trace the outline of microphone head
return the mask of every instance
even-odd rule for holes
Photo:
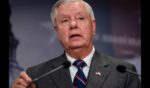
[[[65,68],[69,68],[71,64],[70,61],[67,61],[63,62],[64,69]]]
[[[117,68],[118,71],[122,73],[126,72],[126,67],[122,65],[118,65]]]

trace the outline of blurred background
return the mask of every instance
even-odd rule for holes
[[[9,63],[9,82],[10,86],[19,73],[20,71],[25,70],[29,67],[46,61],[51,59],[63,53],[63,49],[56,38],[56,34],[52,28],[50,17],[50,12],[52,5],[58,0],[11,0],[10,3],[11,10],[10,21],[11,26],[10,31],[9,38],[10,42]],[[97,30],[96,35],[94,39],[94,44],[96,48],[98,51],[113,57],[124,60],[135,65],[137,69],[138,74],[141,74],[141,1],[139,0],[84,0],[86,1],[92,6],[94,11],[97,24]]]

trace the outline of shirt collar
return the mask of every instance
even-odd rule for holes
[[[95,51],[95,50],[94,46],[92,50],[90,53],[91,54],[89,54],[83,59],[85,63],[86,63],[88,67],[90,67],[91,61]],[[71,57],[71,55],[70,57],[68,53],[66,53],[66,54],[68,61],[70,61],[72,65],[73,63],[76,59]]]

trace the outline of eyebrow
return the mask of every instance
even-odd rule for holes
[[[68,16],[63,14],[62,15],[58,15],[58,18],[68,18]]]

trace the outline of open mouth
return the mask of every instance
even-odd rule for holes
[[[77,38],[82,36],[78,34],[77,34],[73,34],[68,37],[70,38]]]

